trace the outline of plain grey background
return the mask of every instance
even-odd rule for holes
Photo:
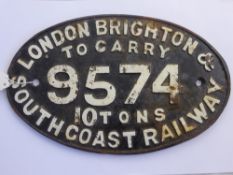
[[[215,172],[233,172],[233,110],[232,106],[233,102],[232,95],[230,98],[227,106],[219,119],[214,125],[201,135],[191,140],[173,147],[160,151],[137,155],[104,155],[76,150],[57,143],[39,134],[22,121],[13,111],[8,103],[5,90],[0,95],[0,175],[16,175],[75,174],[109,174],[113,175],[124,174],[128,175],[198,173]],[[50,1],[9,1],[4,1],[0,0],[0,71],[6,72],[12,58],[19,48],[31,37],[38,32],[52,25],[71,19],[90,15],[107,14],[126,14],[146,16],[161,19],[175,23],[191,30],[206,39],[211,45],[215,47],[224,58],[227,63],[232,76],[233,64],[233,0],[110,0]]]

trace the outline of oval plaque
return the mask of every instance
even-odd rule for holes
[[[8,72],[11,79],[16,82],[8,91],[8,97],[12,106],[22,119],[35,129],[44,135],[65,145],[85,150],[104,153],[139,153],[157,150],[171,146],[192,138],[203,132],[216,121],[226,104],[230,90],[230,82],[228,70],[221,56],[204,40],[195,34],[181,27],[171,23],[146,17],[115,15],[95,16],[72,20],[51,27],[37,34],[24,44],[14,57]]]

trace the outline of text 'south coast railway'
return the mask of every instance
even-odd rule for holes
[[[144,17],[116,15],[108,16],[95,16],[68,21],[49,28],[36,35],[23,45],[14,57],[8,72],[11,78],[16,82],[8,91],[8,97],[12,106],[22,119],[39,132],[59,142],[69,146],[85,150],[104,153],[139,153],[157,150],[174,145],[196,136],[205,130],[216,121],[226,104],[230,90],[229,74],[223,59],[207,42],[193,33],[177,25],[159,20]]]

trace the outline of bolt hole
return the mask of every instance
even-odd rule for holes
[[[34,87],[38,87],[40,85],[40,81],[38,79],[34,79],[32,82],[32,84]]]
[[[203,78],[198,78],[195,83],[197,87],[201,87],[204,83],[205,85],[205,79]]]

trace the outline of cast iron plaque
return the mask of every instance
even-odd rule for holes
[[[225,63],[221,56],[202,38],[184,28],[168,22],[145,17],[118,15],[111,15],[107,16],[94,16],[72,20],[51,27],[37,34],[24,44],[14,57],[8,72],[11,78],[16,82],[8,91],[8,96],[12,106],[22,119],[39,132],[52,139],[69,146],[85,150],[104,153],[139,153],[157,150],[171,146],[192,138],[203,132],[216,121],[226,104],[230,90],[230,83],[229,74]]]

